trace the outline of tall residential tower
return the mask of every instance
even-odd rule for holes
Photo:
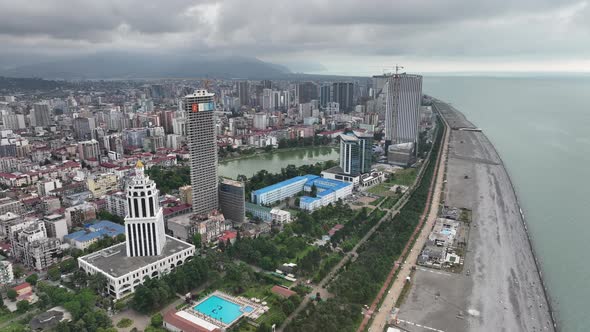
[[[215,106],[214,99],[214,94],[210,93],[206,90],[197,90],[192,94],[188,95],[183,98],[183,104],[185,113],[188,120],[186,125],[191,164],[192,206],[194,214],[208,214],[213,210],[218,209],[218,187],[217,164],[217,150],[215,130],[214,115]]]
[[[420,119],[419,113],[422,97],[422,76],[417,75],[399,74],[393,74],[387,81],[384,88],[386,95],[385,140],[390,144],[412,143],[417,144],[419,131],[418,127]]]

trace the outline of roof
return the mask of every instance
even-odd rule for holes
[[[78,242],[87,242],[95,239],[104,237],[105,236],[114,237],[125,232],[124,226],[105,220],[103,220],[93,224],[89,224],[85,225],[85,230],[76,231],[65,236],[63,238]]]
[[[308,182],[308,181],[319,177],[320,176],[312,175],[302,175],[304,176],[299,176],[265,187],[257,190],[252,193],[255,195],[259,195],[279,189],[283,187],[297,183],[303,181]]]
[[[287,298],[291,296],[296,294],[296,292],[290,290],[284,287],[277,285],[276,285],[271,288],[271,291],[276,294],[284,297]]]
[[[219,327],[209,329],[196,323],[197,321],[201,321],[210,327],[214,325],[205,321],[195,316],[190,317],[184,314],[185,312],[172,309],[164,315],[164,320],[165,322],[174,326],[182,331],[203,332],[221,331]]]
[[[305,186],[310,186],[315,185],[317,189],[328,190],[332,190],[336,191],[349,186],[352,186],[352,183],[345,182],[331,179],[323,178],[316,176],[315,178],[310,180],[306,182]],[[318,192],[318,196],[322,194],[321,192]]]
[[[18,291],[24,289],[28,287],[32,287],[31,286],[28,282],[24,282],[24,283],[18,285],[12,288],[16,291]]]

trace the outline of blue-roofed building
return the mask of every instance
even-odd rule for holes
[[[319,178],[319,176],[313,175],[302,175],[304,176],[299,176],[277,183],[255,191],[251,192],[251,203],[262,205],[271,204],[283,200],[289,197],[295,196],[299,192],[303,191],[305,185],[310,179]]]
[[[113,238],[117,237],[120,234],[124,234],[125,232],[124,226],[107,220],[102,220],[94,223],[85,224],[83,229],[64,236],[64,240],[78,249],[83,250],[87,248],[93,243],[106,236]]]
[[[296,195],[302,191],[311,192],[314,185],[316,189],[316,197],[303,196],[300,200],[300,208],[311,211],[320,207],[325,206],[340,199],[342,199],[352,194],[353,184],[346,182],[331,179],[327,179],[314,175],[305,175],[292,178],[252,192],[251,198],[253,203],[261,205],[264,204],[271,204]]]

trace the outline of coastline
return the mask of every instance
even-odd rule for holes
[[[556,315],[550,302],[549,292],[543,280],[541,268],[510,176],[495,147],[487,137],[460,112],[447,103],[435,99],[433,106],[448,124],[451,134],[447,153],[445,181],[441,205],[471,209],[473,217],[461,273],[448,273],[426,268],[419,268],[415,272],[411,289],[397,315],[402,328],[412,331],[423,331],[421,326],[440,331],[558,331]]]
[[[508,169],[502,159],[500,154],[492,143],[492,147],[500,160],[503,167],[508,176],[508,180],[513,193],[514,193],[516,204],[518,208],[524,230],[527,236],[528,243],[530,251],[535,263],[537,273],[539,277],[542,288],[547,304],[549,313],[553,327],[555,331],[559,331],[558,322],[558,318],[557,313],[554,308],[550,294],[543,277],[542,268],[539,261],[538,256],[535,250],[534,246],[534,242],[529,232],[527,227],[525,215],[522,208],[516,191]]]

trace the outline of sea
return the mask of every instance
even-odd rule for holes
[[[492,77],[456,76],[452,77],[424,76],[423,92],[450,103],[485,133],[495,146],[504,162],[513,183],[523,210],[535,251],[539,260],[552,305],[556,313],[559,331],[590,331],[590,103],[590,77],[540,77]]]

